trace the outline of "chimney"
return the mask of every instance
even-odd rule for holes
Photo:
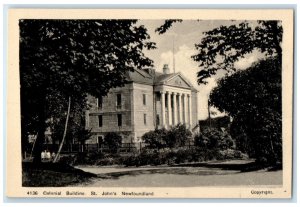
[[[170,72],[168,65],[169,64],[164,64],[163,69],[163,73],[165,74],[169,74]]]

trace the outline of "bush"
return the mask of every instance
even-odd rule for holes
[[[111,152],[116,153],[121,146],[122,144],[122,138],[118,133],[112,132],[110,132],[106,134],[104,138],[104,144],[107,145]]]
[[[166,142],[166,146],[171,148],[175,147],[186,146],[184,145],[188,142],[187,141],[192,135],[191,131],[187,129],[185,124],[178,124],[170,129],[167,134],[165,141]]]
[[[71,155],[60,155],[58,162],[62,164],[70,165],[74,165],[77,161],[77,156],[73,154]]]
[[[83,165],[87,164],[88,165],[96,165],[98,161],[99,160],[103,158],[104,156],[104,154],[100,152],[80,152],[82,153],[78,153],[74,162],[74,164],[78,165],[82,164]]]
[[[194,148],[189,148],[183,147],[178,149],[171,149],[167,148],[158,150],[150,149],[145,149],[139,154],[130,156],[124,159],[122,163],[127,166],[132,166],[155,165],[163,165],[165,164],[170,165],[183,163],[198,162],[213,160],[237,159],[243,159],[247,156],[239,151],[231,149],[224,150],[220,150],[215,148],[213,149],[209,149],[200,147]]]
[[[175,126],[168,130],[164,128],[160,129],[156,129],[152,131],[146,133],[142,136],[142,140],[147,144],[148,144],[148,148],[153,149],[161,149],[165,147],[167,147],[171,148],[184,146],[192,135],[192,133],[187,129],[185,124],[179,124]]]
[[[215,128],[211,129],[207,129],[203,130],[201,134],[196,135],[194,139],[195,146],[202,147],[209,149],[218,149],[223,150],[230,149],[234,148],[235,144],[234,141],[229,134],[225,131],[219,130]]]
[[[168,131],[164,128],[160,129],[156,129],[153,131],[148,132],[146,133],[142,136],[142,140],[147,144],[148,144],[148,147],[154,149],[160,149],[166,146],[166,144],[165,142]]]

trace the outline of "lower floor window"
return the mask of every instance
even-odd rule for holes
[[[118,114],[117,116],[118,120],[118,126],[122,126],[122,114]]]
[[[144,114],[144,125],[148,124],[147,123],[147,116],[148,115]]]

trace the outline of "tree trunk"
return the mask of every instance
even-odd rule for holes
[[[57,162],[57,161],[62,149],[66,135],[68,124],[69,117],[70,113],[71,102],[71,98],[69,95],[68,108],[67,115],[65,125],[63,136],[61,143],[60,143],[58,151],[53,161],[54,163]]]
[[[209,125],[209,129],[211,132],[211,117],[210,106],[209,99],[208,101],[208,113]]]

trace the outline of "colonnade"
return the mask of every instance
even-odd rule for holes
[[[173,126],[178,124],[179,123],[184,123],[189,127],[191,126],[192,122],[192,112],[191,95],[187,93],[183,93],[167,91],[160,91],[161,99],[161,120],[160,125],[163,127]]]

